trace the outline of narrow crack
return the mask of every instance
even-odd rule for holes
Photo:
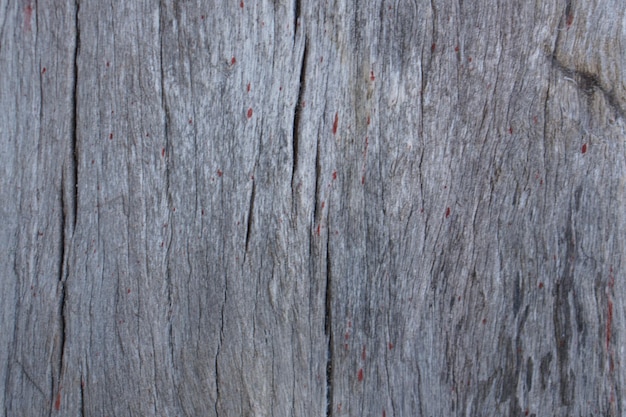
[[[332,280],[330,256],[330,233],[327,233],[326,258],[326,278],[325,301],[325,333],[328,339],[326,371],[326,417],[332,417],[333,409],[333,349],[334,342],[333,338],[332,317]]]
[[[293,142],[292,148],[293,156],[291,182],[292,190],[296,189],[294,182],[298,166],[299,142],[299,135],[301,115],[302,102],[306,86],[306,75],[307,59],[308,55],[307,51],[308,47],[308,39],[305,37],[303,54],[302,55],[299,78],[299,87],[298,94],[294,109],[293,130],[292,134]]]
[[[245,250],[244,257],[248,252],[252,226],[253,221],[253,217],[255,198],[255,194],[256,186],[254,180],[252,180],[252,187],[249,205],[247,223],[246,233],[245,240]]]
[[[294,38],[298,27],[298,21],[300,17],[301,9],[301,7],[300,0],[294,0]]]

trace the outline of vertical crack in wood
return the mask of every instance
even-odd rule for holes
[[[294,38],[298,27],[298,21],[300,17],[301,9],[301,5],[299,0],[294,0]]]
[[[294,113],[292,137],[293,144],[292,145],[292,150],[293,156],[291,181],[292,191],[296,189],[294,182],[298,166],[299,142],[299,133],[300,127],[302,100],[305,92],[306,84],[306,75],[308,40],[305,36],[304,44],[304,48],[301,61],[299,79],[299,87],[298,94],[294,109]]]
[[[169,137],[168,133],[170,116],[165,89],[165,74],[163,58],[165,52],[163,39],[164,35],[165,19],[164,12],[165,6],[162,0],[159,3],[159,62],[161,94],[161,106],[163,113],[163,127],[164,147],[166,151],[164,163],[165,165],[165,192],[169,207],[171,198],[170,191],[170,177],[169,166],[167,162],[169,142]],[[167,315],[168,337],[168,343],[170,359],[175,368],[174,342],[172,320],[173,303],[172,296],[172,287],[170,257],[170,248],[171,240],[168,239],[165,260],[165,277],[167,293],[168,312]],[[170,212],[168,209],[168,218]]]
[[[252,187],[249,204],[247,223],[246,233],[245,240],[245,244],[244,263],[245,261],[245,257],[248,252],[249,248],[249,244],[251,233],[253,218],[254,207],[255,197],[255,191],[256,187],[254,179],[252,181]]]
[[[327,233],[326,256],[326,280],[325,303],[325,332],[328,339],[326,373],[326,416],[331,417],[333,410],[333,344],[332,311],[332,281],[329,243],[330,245],[330,233]]]
[[[83,416],[83,417],[87,415],[85,408],[84,391],[84,382],[82,372],[81,374],[81,378],[79,387],[80,389],[80,410],[81,414],[79,415]]]

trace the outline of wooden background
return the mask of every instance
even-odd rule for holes
[[[511,1],[507,0],[355,1],[246,0],[242,1],[64,1],[0,0],[0,409],[3,416],[624,416],[625,366],[625,208],[626,14],[622,1]]]

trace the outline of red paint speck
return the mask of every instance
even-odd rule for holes
[[[359,369],[358,374],[358,381],[361,382],[362,382],[364,378],[363,369],[361,369],[363,368]]]
[[[252,116],[253,114],[253,109],[251,108],[249,108],[247,112],[247,117],[249,120]]]
[[[529,415],[529,411],[530,410],[526,409],[524,415],[527,416]]]
[[[316,231],[317,236],[320,236],[321,234],[321,224],[318,224]]]
[[[204,216],[205,215],[205,211],[203,208],[201,211],[201,215]]]
[[[460,48],[458,44],[457,46],[455,46],[454,50],[455,52],[459,52],[460,50]]]
[[[237,62],[235,57],[233,56],[231,59],[231,65],[235,65],[236,63]]]
[[[539,282],[538,287],[539,289],[543,289],[544,288],[544,284],[543,282]]]
[[[321,206],[322,209],[324,209],[325,205],[325,201],[322,201]]]
[[[382,413],[382,417],[386,417],[386,413],[384,409],[383,409]]]
[[[431,48],[431,52],[434,52],[436,49],[436,44],[434,43],[432,43]]]
[[[127,288],[127,294],[130,294],[131,293],[131,289],[129,288]]]
[[[582,145],[581,149],[581,153],[584,154],[586,153],[587,149],[587,145],[586,143]]]
[[[571,14],[568,14],[566,22],[567,26],[570,27],[572,25],[574,18],[573,14],[569,13]]]
[[[247,92],[250,92],[251,86],[251,85],[249,82],[247,85]]]
[[[365,177],[366,176],[362,175],[361,182],[362,186],[365,182]]]
[[[204,20],[205,19],[205,15],[201,15],[201,20]]]
[[[361,359],[364,361],[366,360],[366,346],[364,345],[362,349]]]
[[[111,141],[113,138],[113,133],[110,133],[109,138]]]
[[[472,57],[468,57],[468,62],[472,63],[470,62],[472,62]]]
[[[513,134],[513,130],[512,127],[509,127],[509,134],[513,135],[511,134]]]
[[[47,70],[46,67],[43,67],[41,73],[42,75],[45,74]]]
[[[486,324],[487,321],[486,318],[482,320],[482,324]]]
[[[54,405],[55,410],[58,411],[60,410],[61,404],[61,389],[58,390],[60,391],[58,391]]]
[[[106,63],[106,67],[110,67],[110,63],[108,60]]]
[[[337,171],[333,171],[332,175],[332,179],[335,180],[337,179]]]
[[[217,171],[217,173],[218,177],[222,177],[223,175],[223,170],[222,172],[219,168]]]
[[[369,115],[368,114],[367,121],[367,125],[370,125],[371,120]]]
[[[188,121],[189,124],[191,125],[193,122],[194,121],[190,118]]]
[[[242,8],[244,8],[244,3],[242,0],[240,3],[240,8],[244,9]]]
[[[450,207],[447,207],[445,212],[445,216],[447,219],[450,215],[451,210]]]
[[[370,81],[373,81],[371,82],[375,81],[375,76],[373,71],[370,71]]]
[[[391,350],[394,348],[394,344],[390,342],[388,344],[388,349]]]
[[[344,339],[347,340],[348,340],[350,336],[349,333],[350,332],[346,332],[344,335]]]
[[[338,126],[338,112],[336,112],[333,124],[332,131],[333,135],[336,134]]]
[[[162,148],[161,152],[161,156],[163,157],[165,156],[165,152],[166,152],[165,148]]]

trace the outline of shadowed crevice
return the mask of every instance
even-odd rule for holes
[[[292,171],[291,180],[292,190],[296,189],[294,182],[298,166],[298,159],[300,139],[299,137],[301,114],[302,102],[306,86],[306,73],[308,50],[308,39],[305,38],[304,48],[300,67],[299,80],[299,88],[294,110],[292,138],[293,143],[292,146],[292,156],[293,160],[292,165]]]

